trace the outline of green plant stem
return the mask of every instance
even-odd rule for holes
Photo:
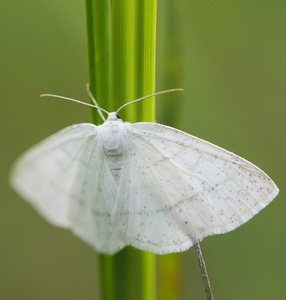
[[[111,70],[110,65],[110,43],[111,39],[110,28],[110,0],[86,0],[86,17],[87,39],[89,82],[90,90],[97,100],[98,104],[107,110],[110,111],[112,107],[110,92],[111,79],[110,74]],[[100,284],[101,299],[106,299],[111,300],[116,299],[114,293],[115,279],[113,275],[114,265],[114,257],[103,255],[99,255],[98,259]],[[97,112],[94,108],[91,112],[91,121],[96,124],[102,121]]]
[[[142,284],[143,288],[142,299],[145,300],[155,300],[156,298],[156,257],[153,253],[147,252],[143,252],[141,253],[142,261]]]
[[[113,108],[112,101],[110,93],[111,79],[110,52],[111,35],[110,28],[110,0],[86,0],[86,13],[87,35],[88,64],[89,68],[89,80],[90,90],[100,106],[109,111]],[[98,123],[102,121],[98,114],[97,110],[93,109],[91,118],[93,123]]]
[[[112,50],[111,48],[112,78],[111,87],[112,93],[112,97],[115,103],[117,103],[118,107],[127,102],[133,100],[135,96],[134,89],[135,82],[134,81],[135,67],[134,48],[135,40],[134,42],[135,30],[135,1],[125,0],[112,1],[112,8],[111,12],[112,18]],[[135,122],[135,113],[136,105],[129,105],[124,111],[120,112],[125,120],[128,119],[129,122]]]
[[[105,0],[86,0],[87,32],[88,42],[89,76],[91,91],[96,97],[100,106],[110,111],[114,111],[126,102],[155,92],[155,59],[156,29],[156,0],[119,0],[110,2]],[[156,260],[154,254],[141,251],[128,247],[113,256],[99,255],[99,273],[101,280],[101,299],[106,300],[120,299],[129,300],[133,299],[156,300]],[[128,106],[120,112],[124,120],[131,122],[135,122],[139,120],[151,121],[155,119],[154,99],[148,99],[142,103]],[[92,116],[92,122],[98,120],[96,111]]]
[[[135,49],[136,67],[138,71],[135,75],[136,98],[151,94],[155,92],[155,62],[156,54],[155,56],[156,44],[156,29],[157,1],[149,0],[142,1],[138,0],[137,2],[137,15],[136,19],[137,23],[136,42]],[[155,118],[155,104],[154,99],[148,99],[150,100],[138,103],[138,110],[140,113],[137,117],[138,121],[146,121],[153,122]]]
[[[142,1],[138,0],[136,3],[136,13],[137,28],[135,40],[136,41],[135,48],[135,59],[137,72],[135,78],[135,94],[136,98],[151,94],[155,92],[155,69],[156,47],[156,31],[157,1],[151,0],[146,0]],[[147,252],[142,252],[141,256],[142,270],[142,286],[144,286],[142,297],[143,300],[156,299],[156,258],[154,254]],[[138,104],[137,117],[137,121],[146,121],[153,122],[155,119],[155,100],[149,99]]]
[[[207,300],[214,300],[214,298],[212,292],[210,283],[207,272],[205,263],[203,257],[201,249],[199,242],[196,242],[194,245],[196,253],[197,253],[199,266],[200,268],[202,278]]]
[[[159,282],[158,295],[158,299],[167,300],[180,299],[180,295],[179,290],[180,292],[181,274],[181,264],[178,258],[181,254],[175,253],[161,256],[158,259],[158,274]]]
[[[100,299],[116,300],[114,299],[116,299],[114,291],[115,287],[114,276],[113,277],[114,263],[114,259],[112,256],[102,255],[100,254],[98,258],[98,262],[99,266],[98,267],[99,271],[100,283]]]
[[[114,103],[117,103],[117,108],[123,104],[134,99],[134,71],[135,73],[134,64],[134,40],[135,28],[134,24],[135,16],[135,2],[126,0],[113,1],[111,13],[112,17],[111,52],[111,68],[112,72],[111,93]],[[138,283],[138,275],[134,269],[134,266],[137,266],[140,254],[135,250],[128,247],[124,249],[114,256],[115,264],[114,275],[116,279],[116,283],[115,292],[117,296],[117,299],[136,299],[136,290],[138,295],[138,291],[141,292],[140,286]],[[135,122],[135,112],[136,106],[130,105],[120,113],[123,119],[131,122]]]

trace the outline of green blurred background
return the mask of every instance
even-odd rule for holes
[[[245,225],[228,234],[206,238],[201,244],[216,299],[286,299],[285,282],[285,261],[286,237],[285,218],[286,206],[284,202],[286,150],[285,128],[286,92],[286,2],[281,0],[267,1],[230,1],[158,0],[157,91],[177,87],[186,88],[184,93],[161,96],[157,98],[157,121],[173,126],[210,141],[242,156],[256,164],[269,174],[280,189],[280,194],[270,205]],[[87,101],[85,85],[88,80],[85,27],[85,9],[83,1],[31,1],[1,1],[0,22],[1,49],[0,64],[0,87],[1,103],[0,118],[1,158],[0,257],[0,299],[55,300],[97,299],[97,266],[96,255],[90,247],[67,231],[53,227],[44,220],[24,201],[9,188],[7,178],[11,164],[24,150],[53,133],[69,125],[89,121],[89,108],[55,99],[38,98],[41,93],[53,93]],[[194,249],[181,254],[183,260],[182,275],[179,279],[182,289],[181,299],[205,299]]]

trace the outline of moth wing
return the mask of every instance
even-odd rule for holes
[[[13,187],[49,221],[55,225],[71,229],[74,233],[93,246],[98,251],[111,254],[125,246],[114,236],[114,231],[110,223],[110,215],[116,199],[117,189],[108,167],[107,162],[97,135],[97,126],[86,123],[71,126],[51,136],[22,155],[14,165],[10,180]]]
[[[260,169],[246,160],[222,148],[173,128],[153,123],[136,123],[130,125],[127,131],[128,139],[127,143],[129,156],[122,171],[122,178],[118,194],[118,200],[112,214],[112,221],[122,239],[128,244],[138,248],[160,254],[183,251],[192,246],[195,241],[200,240],[209,235],[224,233],[232,230],[247,221],[273,200],[279,191],[274,182]]]

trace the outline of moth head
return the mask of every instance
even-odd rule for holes
[[[117,112],[112,112],[108,114],[107,122],[108,121],[121,121],[122,123],[122,118],[120,116]]]

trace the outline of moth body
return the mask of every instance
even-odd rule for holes
[[[101,253],[113,254],[128,245],[159,254],[185,251],[198,240],[210,235],[224,233],[232,230],[246,222],[274,199],[279,190],[270,177],[255,165],[229,151],[196,137],[171,127],[155,123],[133,123],[123,122],[114,111],[101,126],[88,123],[78,124],[66,128],[46,139],[23,154],[14,165],[11,180],[12,186],[48,220],[55,225],[71,229],[76,234]]]

